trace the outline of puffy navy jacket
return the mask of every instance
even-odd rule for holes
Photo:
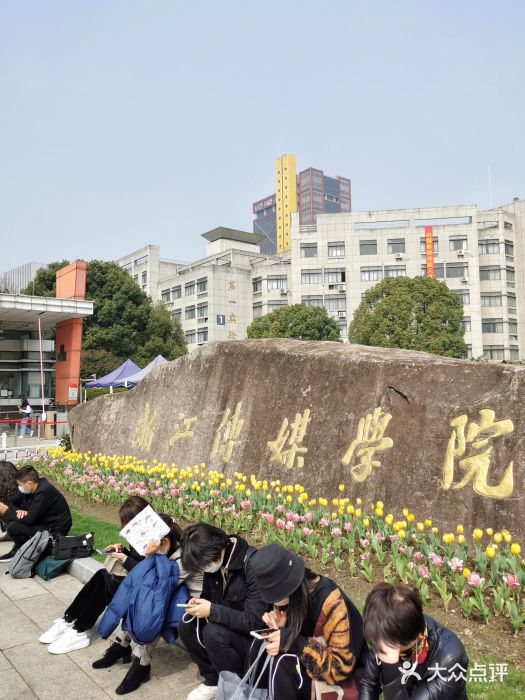
[[[157,636],[175,626],[184,613],[184,608],[177,608],[177,603],[186,602],[188,597],[185,583],[178,586],[179,568],[177,563],[160,554],[156,554],[146,558],[135,566],[124,579],[106,610],[97,628],[101,637],[107,638],[123,619],[122,629],[129,633],[134,641],[142,645],[151,643]]]

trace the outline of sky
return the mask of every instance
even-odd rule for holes
[[[473,203],[489,207],[488,166],[492,175],[493,206],[525,197],[525,41],[525,3],[520,0],[123,0],[0,0],[0,272],[32,260],[44,262],[60,259],[114,259],[150,243],[160,245],[162,258],[189,261],[205,255],[205,242],[199,235],[220,225],[252,231],[251,203],[274,191],[274,159],[282,153],[296,153],[298,170],[311,166],[352,178],[353,210],[387,209]]]

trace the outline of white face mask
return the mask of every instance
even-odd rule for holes
[[[217,562],[213,562],[208,565],[203,569],[203,573],[215,573],[219,571],[222,565],[222,560],[221,560]]]
[[[29,495],[31,492],[23,487],[19,485],[18,488],[19,492],[25,495]]]

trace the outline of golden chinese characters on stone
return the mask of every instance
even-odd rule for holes
[[[242,402],[238,402],[232,414],[229,407],[224,411],[222,419],[220,424],[216,431],[212,451],[212,457],[219,455],[225,465],[228,463],[232,456],[234,446],[238,444],[240,435],[244,421],[241,417]]]
[[[383,436],[392,417],[390,413],[383,413],[380,407],[360,419],[358,424],[357,437],[349,445],[346,452],[341,461],[346,466],[350,466],[350,471],[355,481],[363,482],[371,475],[373,467],[380,467],[381,463],[378,459],[374,459],[375,455],[391,448],[394,444],[392,438]]]
[[[271,453],[271,457],[270,461],[276,461],[290,469],[294,466],[297,458],[297,467],[301,469],[304,465],[304,456],[307,452],[309,448],[299,446],[302,442],[306,433],[307,426],[310,421],[310,409],[305,409],[302,414],[297,412],[294,420],[290,425],[286,416],[282,421],[280,429],[276,439],[267,443]],[[287,449],[284,448],[288,445]]]

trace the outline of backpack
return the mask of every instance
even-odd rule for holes
[[[34,570],[40,559],[44,556],[48,546],[50,538],[50,533],[46,530],[38,532],[19,548],[12,561],[8,572],[14,578],[29,578],[34,576]]]

